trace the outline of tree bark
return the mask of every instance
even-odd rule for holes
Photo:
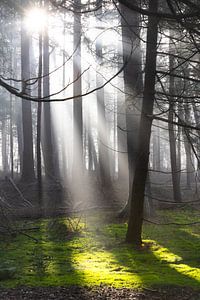
[[[186,127],[184,130],[184,142],[186,158],[186,184],[188,189],[191,189],[193,180],[194,178],[194,165],[193,158],[192,153],[193,155],[191,144],[191,140],[189,131]],[[186,124],[190,124],[191,120],[190,108],[187,102],[184,105],[184,110],[185,120]]]
[[[33,148],[33,143],[32,120],[31,101],[22,100],[22,115],[23,137],[23,156],[22,173],[21,177],[22,181],[29,182],[35,179],[34,167]],[[22,88],[23,92],[30,95],[30,86],[26,85],[26,80],[30,78],[30,38],[28,33],[26,29],[23,25],[23,21],[22,19],[21,34],[21,68]],[[21,2],[23,8],[27,6],[26,0]]]
[[[159,121],[155,121],[157,122],[154,122],[155,127],[154,125],[153,142],[153,168],[154,170],[158,170],[159,171],[161,167],[160,166],[160,159],[161,161],[160,156],[160,131],[158,125],[159,127]]]
[[[10,94],[10,171],[11,177],[13,180],[14,170],[14,162],[13,151],[14,153],[13,148],[13,96],[14,95]]]
[[[50,102],[46,102],[44,103],[43,104],[43,120],[42,124],[43,128],[42,133],[42,143],[44,162],[45,171],[45,175],[48,180],[52,180],[56,177],[53,146],[52,133],[52,127],[51,110],[51,106]],[[43,91],[43,97],[47,97],[49,100],[50,90],[49,67],[49,44],[48,25],[46,25],[43,36]]]
[[[16,115],[15,119],[16,125],[17,135],[18,153],[18,158],[17,169],[18,173],[22,174],[23,156],[23,136],[22,119],[22,107],[21,103],[17,103],[17,100],[16,102],[17,104],[16,109]]]
[[[177,174],[181,171],[177,169],[177,160],[176,141],[173,120],[175,106],[173,101],[173,97],[169,97],[169,107],[168,122],[169,120],[168,127],[169,133],[170,153],[171,168],[172,176],[173,191],[174,201],[177,202],[181,202],[182,200],[180,186],[179,174]],[[174,77],[170,75],[169,90],[169,94],[173,96],[175,88],[174,83]],[[169,70],[173,70],[174,66],[174,61],[173,50],[169,58]]]
[[[37,135],[36,144],[37,164],[37,173],[38,193],[38,203],[41,208],[42,205],[42,175],[41,156],[41,119],[42,107],[42,103],[40,102],[38,102],[37,111]],[[42,46],[43,38],[42,33],[40,33],[39,38],[39,53],[38,72],[38,98],[40,99],[42,95]]]
[[[141,233],[142,235],[143,212],[144,203],[145,185],[148,171],[149,153],[150,142],[152,121],[153,108],[154,104],[155,84],[156,68],[157,46],[158,25],[158,21],[157,17],[150,16],[148,20],[147,38],[146,61],[145,73],[144,90],[140,125],[139,132],[139,144],[134,177],[132,188],[132,192],[130,212],[128,223],[128,227],[126,237],[126,242],[131,243],[136,247],[141,247],[142,242]],[[152,12],[157,12],[158,8],[158,0],[150,0],[149,3],[149,10]]]
[[[78,179],[78,177],[80,178],[83,171],[83,127],[82,104],[82,96],[73,100],[73,177]],[[73,58],[73,82],[74,80],[73,88],[73,92],[74,96],[81,95],[82,91],[81,70],[81,14],[77,13],[74,13],[74,35],[73,46],[75,52]],[[75,6],[81,4],[81,0],[75,0]]]
[[[193,102],[192,104],[194,117],[195,119],[196,126],[199,126],[200,124],[200,113],[198,105],[195,105],[197,104]],[[200,156],[200,133],[198,130],[197,133],[198,138],[196,140],[196,144],[197,154],[199,158]],[[200,167],[200,163],[198,158],[197,160],[197,171],[199,174]]]
[[[3,173],[5,177],[8,173],[8,164],[7,147],[8,149],[7,144],[7,127],[6,112],[4,112],[3,118],[1,124],[2,122],[2,161]]]
[[[100,181],[102,188],[105,187],[109,187],[111,183],[110,167],[110,163],[108,145],[108,130],[109,130],[106,117],[105,106],[105,98],[104,89],[101,89],[96,91],[97,99],[97,112],[98,118],[97,122],[98,130],[98,141],[99,163],[99,169],[98,167],[100,177]],[[96,59],[99,65],[101,66],[103,59],[102,43],[102,39],[98,38],[96,42]],[[103,80],[101,74],[96,73],[96,83],[97,87],[102,85],[103,84]],[[99,18],[101,17],[102,9],[100,9],[99,12],[100,15]]]

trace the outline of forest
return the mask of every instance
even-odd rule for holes
[[[0,7],[0,299],[139,299],[200,300],[200,2],[196,0],[0,0]]]

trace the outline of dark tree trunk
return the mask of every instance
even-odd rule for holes
[[[154,215],[154,207],[153,203],[152,194],[151,186],[150,175],[148,171],[146,182],[145,196],[144,207],[144,217],[146,218],[150,217]]]
[[[10,117],[10,175],[13,180],[14,172],[14,160],[13,137],[13,116],[14,112],[13,105],[13,96],[14,95],[10,94],[10,103],[9,107]],[[16,64],[16,59],[14,59],[12,50],[11,52],[10,55],[11,69],[12,67],[15,71],[17,67]],[[13,38],[11,34],[11,42],[13,42]],[[12,78],[13,76],[15,74],[12,74]],[[12,85],[12,82],[9,83]]]
[[[18,164],[17,169],[18,173],[22,173],[23,157],[23,137],[22,120],[22,114],[21,103],[19,103],[17,104],[16,113],[16,121],[15,119],[16,125],[17,134],[18,152]]]
[[[10,170],[11,178],[13,178],[14,172],[14,165],[13,148],[13,97],[10,93]]]
[[[83,169],[83,127],[82,104],[82,97],[77,97],[79,98],[74,99],[73,104],[73,178],[81,176]],[[74,39],[73,43],[74,47],[74,51],[75,51],[73,59],[73,82],[74,80],[73,88],[73,92],[74,96],[81,95],[82,91],[81,70],[81,13],[74,13]],[[81,4],[81,0],[76,0],[75,2],[76,6]]]
[[[55,179],[56,173],[55,175],[54,154],[53,147],[52,134],[52,130],[51,109],[50,102],[47,102],[43,103],[43,121],[42,123],[43,127],[42,142],[43,152],[44,162],[45,172],[46,178],[50,180]],[[47,99],[49,99],[50,91],[49,70],[49,40],[48,31],[47,26],[43,36],[43,90],[43,97],[47,97]]]
[[[146,63],[145,72],[144,91],[141,115],[141,118],[139,132],[139,144],[135,169],[135,173],[132,188],[132,192],[130,212],[126,237],[126,241],[129,243],[133,243],[134,247],[141,247],[142,241],[141,235],[142,231],[145,186],[148,171],[149,153],[151,132],[153,108],[154,104],[155,84],[156,69],[157,45],[158,24],[158,20],[156,17],[150,16],[148,21],[147,38]],[[153,12],[157,12],[158,8],[158,0],[150,0],[149,3],[149,10]]]
[[[159,125],[158,121],[154,123],[155,127],[154,125],[153,142],[153,168],[154,170],[158,170],[159,172],[160,168],[160,159],[161,161],[160,156],[160,131],[158,125],[159,127]]]
[[[38,192],[38,198],[39,206],[42,206],[42,175],[41,156],[41,113],[42,103],[40,102],[38,102],[37,113],[37,137],[36,144],[37,164],[37,172]],[[42,95],[42,41],[43,43],[42,33],[40,33],[39,38],[39,57],[38,76],[38,98],[40,99]]]
[[[99,161],[99,168],[100,182],[102,187],[108,187],[111,185],[110,164],[108,145],[108,130],[109,130],[106,117],[105,106],[105,98],[104,89],[101,89],[97,91],[97,99],[98,129],[98,139]],[[102,65],[103,58],[102,45],[102,40],[98,37],[96,44],[96,59],[99,65]],[[97,73],[96,76],[96,83],[97,87],[101,86],[103,83],[103,79],[101,75]],[[100,8],[99,13],[100,14],[99,19],[101,16],[102,11]]]
[[[118,93],[119,94],[117,98],[117,135],[118,141],[117,139],[118,147],[118,179],[119,183],[125,180],[126,181],[127,180],[128,172],[128,167],[127,148],[127,133],[126,128],[125,109],[125,102],[121,100],[122,96]]]
[[[180,126],[178,126],[177,141],[177,169],[180,170],[181,170],[181,136],[182,138],[181,134],[182,130]],[[182,104],[178,103],[178,116],[182,115],[181,114],[181,105]],[[181,181],[181,172],[179,172],[178,175],[178,183],[180,187]]]
[[[7,144],[7,127],[6,116],[6,112],[3,116],[2,123],[2,164],[4,176],[6,176],[8,173],[8,162],[7,147],[8,149]]]
[[[200,126],[200,113],[198,105],[196,103],[192,102],[193,112],[195,120],[196,126]],[[198,131],[197,130],[197,135],[198,137],[196,143],[196,149],[198,157],[200,157],[200,132]],[[200,166],[200,162],[198,158],[197,163],[197,170],[199,173]]]
[[[193,176],[194,168],[194,164],[192,154],[193,154],[192,149],[191,143],[192,143],[190,136],[189,130],[186,128],[184,128],[184,142],[186,158],[186,180],[187,188],[190,189],[191,189],[192,183],[194,178]],[[184,108],[185,120],[186,124],[190,124],[191,120],[190,108],[187,102],[184,104]]]
[[[169,120],[168,127],[169,133],[170,153],[171,168],[172,176],[173,191],[174,201],[176,202],[180,202],[182,201],[181,196],[180,184],[179,175],[180,170],[177,169],[177,158],[176,143],[176,139],[174,130],[173,119],[175,106],[174,104],[173,97],[169,97],[169,107],[168,122]],[[174,83],[174,75],[170,76],[169,89],[169,94],[173,96],[175,88]],[[174,59],[173,52],[172,52],[169,59],[169,69],[173,71],[174,63]]]
[[[31,101],[22,100],[22,115],[23,137],[23,156],[22,173],[21,177],[22,181],[29,182],[35,179],[34,169],[33,146],[32,120]],[[22,21],[21,32],[21,68],[22,88],[23,92],[29,95],[30,93],[30,86],[26,84],[26,80],[30,78],[30,39],[29,35],[27,31],[24,27]],[[22,1],[22,8],[28,4]]]

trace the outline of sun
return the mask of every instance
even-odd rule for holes
[[[38,33],[42,31],[47,23],[47,13],[44,9],[38,8],[32,8],[28,10],[27,11],[25,15],[24,23],[27,30],[31,32]]]

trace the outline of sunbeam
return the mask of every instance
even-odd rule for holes
[[[47,26],[47,22],[48,18],[47,12],[44,9],[35,7],[27,10],[25,15],[24,22],[25,26],[29,32],[34,33],[38,33],[43,31],[45,26]]]

